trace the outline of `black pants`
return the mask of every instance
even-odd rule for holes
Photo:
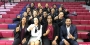
[[[43,37],[43,41],[42,39],[43,45],[51,45],[52,43],[51,44],[52,40],[51,42],[47,37]]]
[[[17,45],[21,44],[22,41],[19,39],[15,39],[13,43],[13,45]],[[27,41],[23,44],[21,45],[27,45],[28,43],[28,41]]]
[[[77,41],[73,40],[67,40],[70,44],[71,45],[78,45]],[[65,45],[63,41],[62,42],[61,40],[59,45]]]

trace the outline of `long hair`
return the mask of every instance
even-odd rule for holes
[[[47,18],[48,19],[48,16],[51,16],[52,22],[53,23],[54,23],[54,19],[51,15],[48,15]],[[48,25],[48,20],[47,22]]]
[[[34,17],[38,19],[38,30],[40,30],[40,24],[41,26],[40,21],[38,17]]]
[[[22,29],[21,25],[22,27],[22,19],[25,18],[26,18],[25,28],[27,25],[27,18],[26,17],[22,17],[21,21],[20,21],[19,25]]]

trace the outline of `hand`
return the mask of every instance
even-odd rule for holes
[[[58,19],[58,17],[57,15],[54,19],[54,20]]]
[[[57,45],[57,44],[56,40],[53,40],[52,43],[52,45]]]
[[[29,30],[34,30],[32,29],[36,26],[32,26],[32,28],[31,26]]]
[[[20,18],[20,15],[18,15],[17,18]]]
[[[32,16],[28,19],[31,20],[33,17]]]
[[[20,28],[21,27],[16,27],[16,32],[19,32]]]
[[[70,34],[67,36],[71,39],[74,39],[74,37]]]
[[[66,40],[64,40],[64,44],[66,45],[70,45],[68,41]]]
[[[26,38],[25,37],[22,41],[22,45],[23,44],[26,42]]]
[[[48,28],[46,32],[46,33],[43,34],[43,36],[45,36],[49,34],[50,30]]]
[[[46,36],[46,33],[44,33],[43,36]]]

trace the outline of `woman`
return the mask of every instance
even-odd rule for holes
[[[43,29],[42,33],[43,31],[42,35],[43,34],[42,40],[43,38],[43,44],[46,45],[57,45],[58,44],[57,40],[58,42],[59,30],[57,25],[53,23],[53,19],[51,15],[48,15],[47,18],[47,24],[44,25],[42,29]]]
[[[17,16],[13,21],[15,22],[20,21],[22,17],[26,17],[28,20],[29,16],[28,17],[27,12],[25,12],[21,15],[17,15]]]
[[[26,33],[28,31],[26,30],[27,29],[27,20],[26,20],[26,17],[23,17],[20,23],[17,25],[16,29],[14,30],[14,42],[13,42],[13,45],[19,45],[19,44],[27,45],[27,42],[29,38],[28,37],[27,35],[29,35]],[[27,37],[26,37],[27,36]],[[27,38],[27,39],[26,39]]]
[[[41,7],[38,12],[38,17],[41,17],[43,12],[43,9]]]
[[[28,9],[27,7],[26,11],[29,16],[29,12],[31,12],[29,7]]]
[[[37,10],[33,10],[33,15],[29,17],[28,23],[29,25],[34,23],[34,20],[32,20],[36,17],[38,17],[38,11]]]
[[[31,24],[27,29],[28,32],[32,31],[31,32],[31,36],[28,43],[30,45],[40,45],[41,41],[42,31],[42,24],[41,26],[38,18],[34,18],[34,24]]]

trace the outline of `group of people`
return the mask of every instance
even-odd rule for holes
[[[78,45],[77,41],[76,41],[78,37],[77,36],[77,30],[76,26],[72,24],[72,20],[69,18],[68,17],[69,11],[62,6],[64,5],[60,5],[60,6],[58,9],[56,4],[54,4],[52,8],[50,8],[48,3],[47,2],[44,8],[43,8],[41,4],[42,3],[38,3],[38,7],[36,8],[34,3],[31,3],[31,4],[27,6],[26,13],[25,11],[21,17],[20,16],[19,14],[14,20],[15,21],[20,21],[17,25],[14,31],[14,40],[13,45],[20,45],[18,44],[25,45]]]

